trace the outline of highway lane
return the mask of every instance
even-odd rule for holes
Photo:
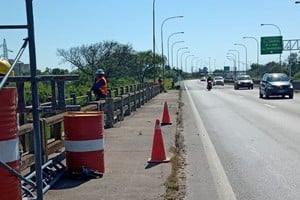
[[[275,200],[290,200],[299,199],[300,193],[300,149],[300,130],[299,126],[300,118],[300,98],[299,93],[295,95],[294,99],[283,99],[279,98],[263,99],[258,98],[258,90],[234,90],[232,85],[218,86],[214,87],[210,92],[205,89],[205,83],[198,80],[185,81],[187,91],[183,91],[183,98],[185,105],[182,109],[193,109],[188,107],[191,103],[187,97],[189,94],[192,98],[195,106],[207,133],[215,149],[217,155],[221,163],[227,180],[231,187],[227,187],[228,190],[232,189],[235,195],[236,199]],[[198,127],[193,127],[193,120],[190,111],[185,111],[183,115],[184,123],[184,133],[186,138],[188,170],[193,177],[187,179],[196,183],[195,177],[201,180],[204,175],[210,193],[218,192],[218,186],[214,181],[208,181],[208,178],[213,178],[215,174],[209,175],[205,175],[207,171],[191,165],[205,165],[206,170],[213,168],[208,157],[204,160],[203,155],[205,151],[205,143],[198,143],[194,140],[204,140],[205,137],[196,137],[200,130],[194,131]],[[197,186],[190,186],[187,196],[195,198],[204,195],[208,196],[212,199],[222,199],[220,195],[205,194],[205,183],[199,183],[198,191],[191,192],[194,187],[197,191]],[[196,143],[193,147],[189,142]],[[197,163],[196,159],[202,160]],[[201,157],[194,153],[201,154]],[[217,189],[210,189],[215,186]],[[200,190],[202,194],[197,194]],[[213,173],[212,170],[207,170]]]

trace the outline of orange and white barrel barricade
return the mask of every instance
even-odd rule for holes
[[[4,163],[10,167],[15,171],[20,172],[20,161],[19,146],[19,142],[17,132],[17,124],[16,101],[16,88],[2,88],[0,91],[0,161]],[[20,179],[7,170],[0,166],[0,200],[22,200],[21,188],[21,184]]]
[[[104,167],[104,144],[103,140],[104,122],[104,115],[103,111],[89,111],[85,112],[84,111],[80,112],[70,112],[64,116],[65,146],[67,171],[74,174],[81,173],[83,169],[87,169],[97,174],[103,174],[105,170]]]

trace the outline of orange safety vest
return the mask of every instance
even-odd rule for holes
[[[107,82],[105,78],[106,77],[101,77],[100,80],[99,78],[97,82],[101,80],[102,79],[103,80],[105,84],[99,89],[103,95],[107,95]]]

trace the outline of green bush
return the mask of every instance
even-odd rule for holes
[[[300,80],[300,72],[298,72],[294,75],[293,79],[296,80]]]

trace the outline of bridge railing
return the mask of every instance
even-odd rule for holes
[[[78,79],[78,76],[74,75],[61,75],[59,76],[46,76],[40,77],[39,81],[50,81],[51,84],[52,96],[50,97],[51,101],[40,104],[41,116],[39,120],[40,128],[43,161],[44,163],[50,159],[52,154],[57,153],[64,147],[64,129],[63,124],[64,116],[67,112],[75,110],[88,111],[104,111],[105,128],[113,127],[115,123],[122,120],[154,97],[160,93],[160,86],[147,83],[143,84],[126,86],[118,88],[109,89],[109,95],[105,100],[93,101],[93,95],[89,92],[82,96],[77,96],[71,93],[70,97],[65,97],[65,91],[64,87],[66,81],[73,81]],[[19,117],[19,123],[20,125],[18,133],[20,141],[20,151],[22,156],[21,161],[21,169],[23,170],[33,166],[35,161],[34,150],[34,130],[32,121],[30,119],[32,106],[26,106],[24,84],[26,81],[30,81],[29,77],[9,77],[8,82],[15,82],[18,93],[18,103],[17,110]],[[80,102],[81,106],[77,106],[78,102]]]

